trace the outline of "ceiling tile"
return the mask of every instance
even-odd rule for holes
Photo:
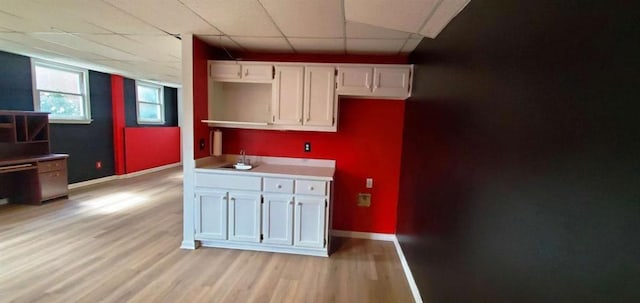
[[[210,45],[213,46],[221,48],[225,48],[229,50],[241,50],[241,47],[236,43],[228,37],[220,35],[198,35],[197,38],[198,38]]]
[[[348,38],[362,38],[395,39],[405,39],[409,37],[409,33],[405,32],[388,29],[355,22],[346,22],[346,33]]]
[[[345,53],[345,40],[341,38],[289,38],[289,41],[293,47],[297,52],[308,53]]]
[[[0,38],[6,40],[22,45],[27,46],[33,49],[35,53],[45,52],[47,53],[58,54],[62,56],[70,57],[89,60],[102,59],[106,59],[106,57],[90,52],[81,51],[67,46],[38,39],[28,34],[16,33],[0,33]],[[4,49],[4,45],[0,44],[3,49]],[[30,55],[28,52],[26,55]]]
[[[469,0],[450,0],[446,1],[443,1],[430,18],[425,25],[419,32],[426,37],[435,38],[450,21],[471,1]]]
[[[165,34],[161,30],[112,5],[102,1],[70,0],[55,0],[56,10],[68,12],[68,14],[83,21],[105,29],[111,32],[123,34]],[[52,4],[51,0],[33,0],[46,5]],[[82,33],[86,32],[81,30],[73,32]]]
[[[135,16],[145,21],[162,30],[172,34],[190,33],[201,34],[219,34],[219,32],[201,18],[185,5],[176,0],[138,0],[134,1],[128,0],[104,0],[126,12]]]
[[[269,16],[257,0],[237,0],[233,1],[223,0],[212,0],[208,1],[190,0],[182,0],[185,5],[198,12],[198,14],[225,34],[232,36],[246,36],[279,37],[281,35]]]
[[[117,34],[100,35],[92,34],[75,34],[80,38],[100,44],[107,45],[115,49],[144,58],[154,61],[180,60],[181,56],[181,44],[179,40],[172,36],[167,35],[161,36],[149,36],[133,35],[125,36]]]
[[[289,53],[293,51],[287,42],[284,38],[269,38],[247,37],[230,37],[242,47],[247,50],[257,52],[263,51],[270,52],[278,52]]]
[[[47,27],[34,21],[29,20],[15,15],[4,12],[0,10],[0,26],[7,29],[11,31],[20,32],[25,32],[46,31],[50,29]]]
[[[399,3],[397,0],[344,0],[345,17],[347,21],[353,21],[406,32],[417,33],[427,17],[428,18],[435,7],[440,0],[404,0]]]
[[[127,52],[121,51],[101,43],[98,43],[83,39],[73,34],[53,33],[32,33],[30,35],[38,39],[49,42],[65,46],[71,46],[75,49],[81,51],[93,53],[109,58],[120,60],[140,61],[144,59]]]
[[[87,22],[80,18],[74,16],[67,10],[60,9],[51,2],[45,2],[41,3],[30,0],[3,0],[0,10],[7,14],[12,15],[28,21],[27,26],[38,25],[43,25],[41,31],[75,32],[92,33],[110,33],[105,29]],[[35,30],[25,30],[24,32],[32,32]]]
[[[334,38],[340,38],[344,37],[344,21],[342,1],[338,0],[315,0],[311,1],[287,0],[262,0],[260,1],[282,31],[286,37],[311,37]]]
[[[406,40],[400,39],[354,39],[348,38],[346,41],[348,54],[398,54],[400,51],[405,41]]]
[[[411,53],[418,45],[422,40],[422,38],[418,39],[407,39],[404,46],[402,48],[400,52],[400,53],[405,54]]]

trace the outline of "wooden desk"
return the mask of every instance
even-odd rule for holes
[[[0,159],[0,198],[8,198],[10,203],[17,203],[40,204],[45,201],[56,198],[68,195],[67,167],[66,163],[68,155],[64,154],[46,154],[48,155],[33,156],[18,158]]]

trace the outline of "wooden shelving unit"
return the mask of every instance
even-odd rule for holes
[[[47,200],[67,195],[68,191],[67,168],[66,160],[69,155],[51,154],[50,150],[48,113],[24,111],[8,111],[0,110],[0,185],[0,198],[7,197],[11,203],[20,203],[39,204]]]

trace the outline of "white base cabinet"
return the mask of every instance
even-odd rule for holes
[[[245,171],[234,174],[227,172],[222,173],[203,169],[195,172],[195,238],[203,246],[278,252],[322,256],[329,256],[329,223],[331,188],[331,181],[309,177],[302,178],[285,175],[279,176],[250,176]]]

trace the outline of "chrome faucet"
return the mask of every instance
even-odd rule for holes
[[[246,164],[246,154],[243,148],[240,152],[241,158],[241,159],[240,163],[245,164]]]

